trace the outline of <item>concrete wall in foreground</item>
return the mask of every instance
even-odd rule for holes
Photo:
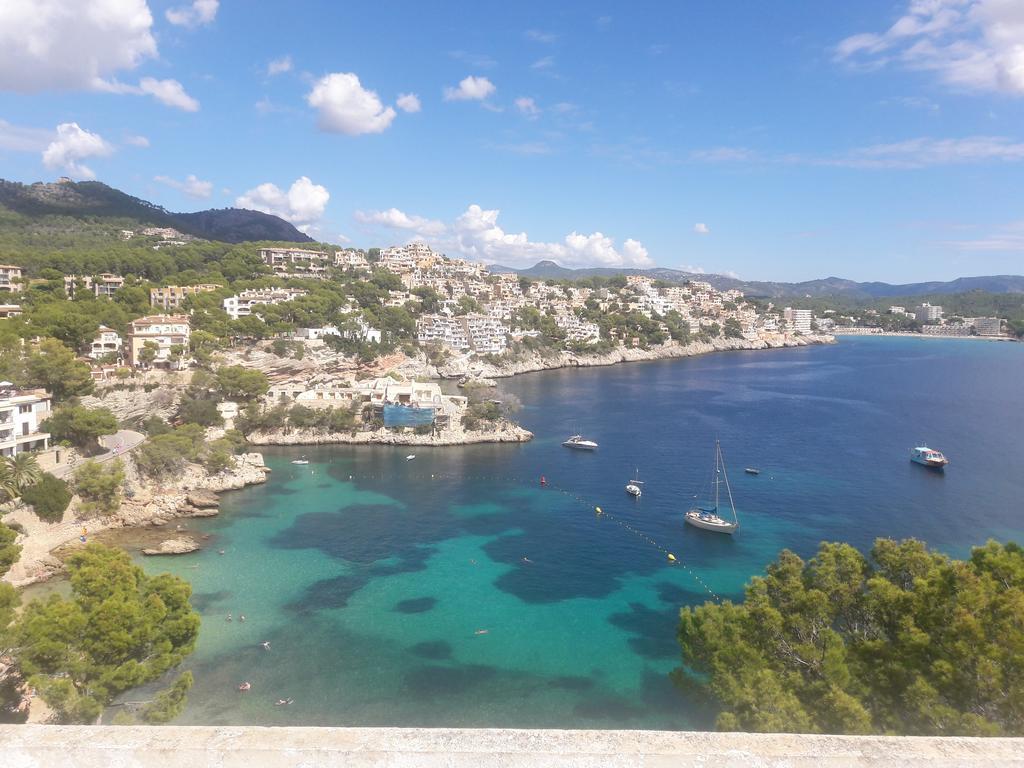
[[[1024,739],[924,738],[732,734],[691,732],[464,729],[194,727],[137,727],[14,725],[0,727],[0,767],[5,768],[285,768],[391,768],[469,768],[516,768],[523,766],[626,768],[727,768],[765,767],[812,768],[915,766],[932,768],[1024,766]]]

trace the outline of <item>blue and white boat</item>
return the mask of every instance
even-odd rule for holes
[[[935,450],[923,445],[912,448],[911,457],[911,461],[918,464],[937,470],[942,471],[949,462],[942,452]]]
[[[580,434],[572,436],[562,443],[563,446],[569,448],[577,450],[592,451],[598,449],[598,444],[596,442],[583,438]]]

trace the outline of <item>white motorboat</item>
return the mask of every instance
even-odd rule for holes
[[[715,462],[713,478],[714,490],[714,505],[710,507],[697,506],[686,512],[684,518],[686,523],[700,529],[719,533],[732,534],[738,529],[739,525],[719,441],[716,440],[715,453]],[[732,514],[732,522],[720,516],[720,485],[725,482],[729,504]]]
[[[571,449],[592,451],[598,449],[598,444],[593,441],[585,439],[580,435],[572,436],[562,443],[563,446]]]
[[[625,491],[630,495],[638,499],[642,494],[643,481],[641,481],[635,476],[625,487]],[[638,471],[634,474],[638,475]]]
[[[296,459],[291,462],[292,464],[297,465],[308,465],[309,461],[305,459]]]
[[[413,454],[412,454],[405,456],[406,461],[410,461],[415,459],[417,455]]]

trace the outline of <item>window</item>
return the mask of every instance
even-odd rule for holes
[[[19,406],[19,414],[29,413],[33,412],[32,411],[32,404],[24,404]]]

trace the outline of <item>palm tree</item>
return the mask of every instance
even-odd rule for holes
[[[6,458],[0,458],[0,494],[6,502],[19,497],[18,489],[14,481],[12,469]]]
[[[27,453],[20,453],[12,457],[7,457],[4,461],[10,474],[11,479],[18,495],[26,488],[36,484],[42,477],[42,472],[34,455]]]

